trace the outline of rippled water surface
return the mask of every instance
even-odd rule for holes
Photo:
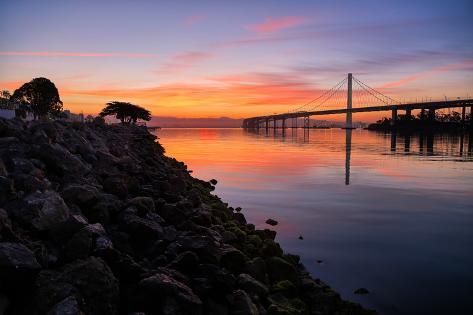
[[[287,130],[284,135],[279,131],[252,133],[239,129],[164,129],[157,132],[167,154],[185,162],[198,178],[208,180],[214,178],[218,179],[216,193],[234,207],[241,206],[248,221],[267,228],[265,222],[268,217],[277,220],[278,239],[285,250],[298,254],[313,276],[321,279],[333,287],[345,298],[357,301],[384,314],[473,314],[473,165],[472,140],[468,137],[437,135],[433,137],[416,135],[408,137],[358,130],[351,132],[336,129],[303,131]],[[371,293],[364,296],[354,295],[352,291],[361,287],[367,288]]]

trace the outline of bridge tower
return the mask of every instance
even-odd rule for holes
[[[352,123],[352,111],[351,113],[352,105],[352,80],[353,78],[352,73],[348,73],[348,78],[347,85],[348,83],[347,92],[347,110],[348,110],[346,114],[346,127],[347,129],[351,129],[353,128]]]

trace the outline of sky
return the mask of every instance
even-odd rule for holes
[[[57,85],[66,109],[87,114],[97,114],[106,102],[114,100],[129,101],[147,108],[156,116],[184,118],[241,118],[288,111],[316,97],[352,72],[356,78],[398,100],[437,99],[473,96],[473,0],[427,1],[327,1],[119,1],[48,1],[0,0],[0,89],[13,90],[35,77],[47,77]],[[357,114],[356,120],[372,120],[381,114]]]

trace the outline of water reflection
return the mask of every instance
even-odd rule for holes
[[[409,135],[370,132],[363,130],[283,130],[279,128],[250,133],[240,129],[163,129],[157,133],[168,154],[186,163],[196,177],[208,180],[216,177],[219,181],[215,192],[233,206],[242,206],[247,219],[261,228],[269,227],[264,223],[269,216],[281,222],[276,226],[278,240],[284,248],[299,255],[310,272],[330,284],[346,298],[357,301],[380,310],[382,314],[473,314],[473,228],[473,170],[472,135],[413,134]],[[367,287],[371,293],[365,297],[352,294],[357,287]],[[303,234],[304,240],[297,240]]]

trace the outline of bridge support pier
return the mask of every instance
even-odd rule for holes
[[[464,106],[463,105],[462,110],[461,121],[463,125],[465,123],[466,113],[466,107]]]
[[[268,132],[269,126],[269,120],[267,117],[265,121],[265,126],[266,132]]]
[[[397,108],[393,108],[392,111],[391,126],[395,126],[397,122]]]
[[[435,109],[431,109],[433,108],[429,109],[428,114],[428,118],[430,121],[434,121],[435,119]]]
[[[405,112],[406,118],[407,120],[411,120],[411,115],[412,117],[411,110],[412,109],[406,109],[406,114]]]

